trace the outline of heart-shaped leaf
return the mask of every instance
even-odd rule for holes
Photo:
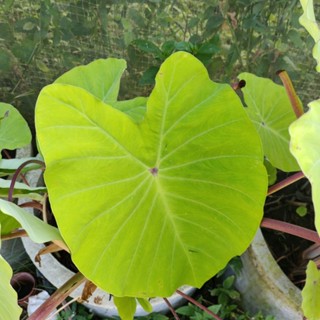
[[[39,143],[46,163],[45,179],[53,211],[63,237],[70,248],[73,260],[81,272],[97,286],[119,297],[170,296],[176,288],[184,284],[198,287],[223,268],[232,256],[241,254],[248,246],[260,223],[267,184],[267,180],[259,138],[236,95],[229,85],[217,84],[211,81],[204,66],[189,53],[181,52],[174,54],[163,63],[156,78],[156,84],[147,104],[147,110],[140,124],[125,113],[107,104],[79,86],[55,83],[43,89],[39,96],[36,108],[36,125]]]
[[[312,195],[315,212],[315,225],[319,234],[320,232],[320,200],[319,196],[320,190],[320,139],[319,141],[320,133],[320,99],[309,103],[309,110],[291,125],[289,129],[291,137],[290,148],[291,151],[298,161],[303,172],[310,182],[312,186]]]
[[[0,151],[6,149],[13,150],[26,145],[31,142],[31,133],[27,123],[18,111],[13,106],[4,103],[0,103]]]
[[[238,78],[246,81],[246,85],[242,90],[246,106],[246,110],[250,118],[255,125],[262,141],[264,152],[267,158],[273,166],[280,169],[285,172],[298,171],[299,167],[295,159],[290,152],[289,147],[289,142],[290,138],[288,129],[290,124],[297,119],[291,106],[290,101],[283,86],[278,85],[269,79],[258,77],[249,73],[241,73]]]

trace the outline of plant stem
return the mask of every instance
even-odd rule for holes
[[[19,230],[15,231],[9,234],[3,235],[1,235],[1,240],[7,240],[23,237],[27,237],[28,235],[26,231],[24,230]]]
[[[296,173],[287,178],[272,186],[268,189],[268,193],[267,194],[268,196],[288,186],[301,179],[305,177],[303,173],[304,172],[299,172],[297,173]]]
[[[179,316],[178,316],[173,307],[169,301],[168,299],[164,298],[163,299],[167,305],[172,314],[176,320],[180,320]]]
[[[62,286],[54,292],[55,293],[41,305],[27,320],[41,320],[46,319],[70,294],[73,291],[87,279],[79,272],[78,272]]]
[[[77,301],[78,298],[73,298],[73,299],[69,301],[63,305],[55,312],[51,315],[45,320],[51,320],[55,317],[62,311],[65,309],[71,304]]]
[[[44,167],[44,165],[45,165],[43,161],[37,160],[31,159],[33,160],[29,160],[21,164],[17,169],[12,178],[12,179],[9,190],[8,195],[8,201],[12,202],[13,198],[14,187],[15,183],[16,182],[19,175],[24,167],[25,167],[29,164],[34,163],[38,164]]]
[[[211,315],[214,319],[218,320],[222,320],[219,316],[214,313],[197,301],[191,297],[185,294],[179,290],[177,290],[175,291],[187,300],[195,305],[206,312],[207,314]]]
[[[264,218],[262,221],[260,226],[266,228],[274,230],[283,232],[302,238],[310,241],[316,243],[320,244],[320,238],[317,232],[303,227],[291,224],[286,222],[268,218]]]
[[[299,118],[304,112],[302,104],[297,95],[294,88],[291,80],[287,72],[283,70],[282,70],[278,72],[278,76],[279,76],[286,90],[288,96],[290,100],[292,108],[295,113],[297,118]]]

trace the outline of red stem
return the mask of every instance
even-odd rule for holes
[[[303,173],[304,172],[299,172],[297,173],[296,173],[287,178],[272,186],[268,189],[268,194],[266,195],[270,195],[288,186],[301,179],[305,177]]]
[[[13,176],[12,179],[9,190],[8,195],[8,201],[12,202],[13,200],[13,195],[15,182],[16,182],[19,175],[24,167],[31,163],[41,164],[40,165],[44,166],[44,162],[39,160],[33,160],[35,159],[26,161],[19,166]]]
[[[219,316],[214,313],[197,301],[191,297],[185,294],[179,290],[176,290],[176,292],[182,296],[184,298],[198,307],[203,310],[208,314],[211,315],[214,319],[218,320],[222,320]]]
[[[164,298],[163,299],[167,305],[169,309],[173,315],[176,320],[180,320],[179,316],[178,316],[173,307],[169,301],[168,299]]]
[[[78,272],[62,286],[53,293],[50,298],[45,301],[27,320],[43,320],[47,318],[70,294],[73,291],[87,279],[82,275],[82,274]]]
[[[260,226],[266,228],[274,230],[283,232],[302,238],[310,241],[316,243],[320,244],[320,238],[316,231],[311,230],[303,227],[291,224],[286,222],[268,218],[264,218],[262,221]]]

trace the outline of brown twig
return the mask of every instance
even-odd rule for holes
[[[176,320],[180,320],[179,316],[178,316],[173,307],[169,301],[168,299],[164,298],[163,299],[167,305],[170,311]]]

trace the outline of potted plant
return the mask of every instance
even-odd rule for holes
[[[249,249],[243,257],[243,261],[245,266],[242,277],[238,278],[238,287],[245,296],[245,302],[252,310],[256,309],[252,302],[256,303],[256,299],[249,301],[255,293],[259,292],[259,299],[264,302],[258,306],[263,306],[266,312],[271,309],[281,318],[286,317],[293,319],[301,319],[303,314],[309,319],[319,319],[320,316],[317,296],[319,291],[319,273],[315,263],[311,260],[308,265],[306,283],[301,293],[288,279],[280,269],[272,257],[268,249],[260,232],[259,231],[256,237]],[[285,79],[290,97],[298,119],[290,125],[290,150],[297,160],[305,176],[310,180],[312,187],[313,202],[315,207],[315,223],[316,229],[319,233],[319,207],[317,194],[319,179],[318,167],[319,157],[318,148],[319,104],[319,100],[309,103],[309,110],[305,115],[296,96],[291,83]],[[306,28],[316,42],[315,46],[313,50],[313,55],[317,62],[317,71],[319,71],[320,56],[319,47],[320,30],[315,18],[314,14],[312,1],[300,1],[303,8],[304,12],[300,19],[301,24]],[[319,244],[319,238],[316,232],[301,229],[299,235],[317,244],[309,249],[308,259],[317,258],[316,249]],[[274,187],[270,188],[271,193],[295,182],[294,178],[299,179],[304,175],[299,173],[291,177],[291,181],[288,180],[286,184],[281,183]],[[258,279],[255,283],[251,282],[249,278]],[[284,231],[278,224],[278,230]],[[280,282],[275,280],[281,278]]]
[[[285,96],[284,89],[249,74],[240,75],[241,80],[245,80],[244,96],[245,108],[231,86],[212,82],[202,64],[190,54],[177,51],[162,64],[156,78],[156,84],[149,98],[138,98],[126,101],[117,101],[121,75],[125,68],[125,61],[116,59],[97,60],[88,65],[71,70],[43,89],[38,98],[36,109],[36,125],[38,145],[45,162],[45,182],[58,228],[52,228],[9,201],[0,200],[0,208],[3,213],[13,215],[24,227],[32,240],[39,242],[54,240],[58,246],[70,252],[73,260],[80,271],[30,319],[39,319],[50,312],[49,304],[53,301],[57,303],[87,278],[87,289],[97,286],[114,295],[114,300],[123,319],[132,319],[138,302],[149,310],[148,297],[168,297],[180,286],[185,284],[198,287],[223,268],[232,257],[243,253],[253,239],[262,219],[264,201],[267,194],[267,177],[264,161],[264,156],[276,167],[289,171],[299,170],[299,166],[289,152],[289,137],[285,130],[296,118],[289,102],[285,103],[286,113],[284,117],[282,108],[274,118],[282,117],[275,131],[261,104],[255,109],[256,102],[266,96],[265,87],[268,83],[268,95],[278,98]],[[278,153],[269,148],[279,144]]]
[[[183,283],[198,287],[223,268],[231,257],[242,253],[250,243],[260,222],[266,189],[266,178],[260,141],[236,94],[230,86],[211,82],[203,65],[190,54],[178,52],[165,61],[160,70],[155,88],[149,99],[141,98],[120,102],[116,100],[122,73],[125,67],[124,61],[115,59],[99,60],[87,66],[74,69],[43,90],[39,97],[36,109],[36,126],[38,143],[46,164],[45,180],[54,214],[62,237],[55,232],[52,239],[65,241],[64,248],[71,251],[73,261],[84,275],[99,287],[113,294],[121,316],[126,319],[133,316],[138,301],[146,306],[148,297],[159,296],[168,297]],[[25,211],[3,200],[0,204],[2,211],[7,214],[23,215]],[[63,221],[67,218],[62,208],[70,208],[70,221]],[[59,171],[59,189],[54,180],[55,170]],[[225,139],[231,135],[241,138],[226,143]],[[227,205],[222,199],[234,197],[234,202]],[[81,242],[81,251],[77,246]],[[79,283],[84,277],[78,277]]]

